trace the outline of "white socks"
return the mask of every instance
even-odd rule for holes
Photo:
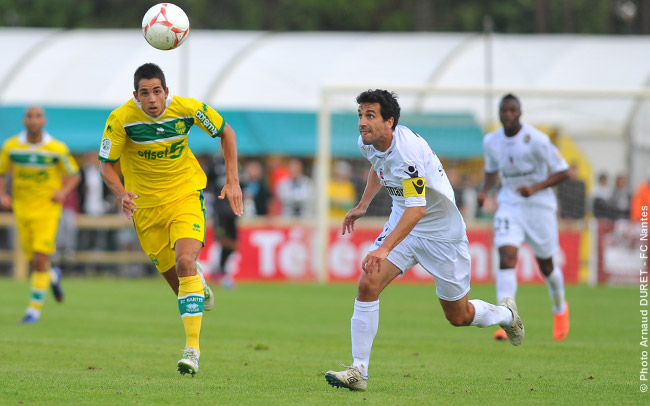
[[[373,341],[378,329],[379,315],[379,300],[371,302],[361,302],[355,299],[354,312],[351,321],[351,338],[352,346],[353,366],[357,366],[363,375],[368,376],[368,365]]]
[[[516,274],[514,269],[510,268],[511,269],[498,269],[496,276],[496,290],[497,302],[500,303],[504,298],[509,297],[515,299],[517,288],[517,279]]]
[[[564,279],[562,271],[559,267],[555,266],[551,274],[546,277],[546,282],[549,294],[552,304],[552,309],[554,314],[560,314],[565,311],[564,284]]]
[[[506,326],[512,326],[513,314],[507,307],[494,305],[478,299],[473,299],[468,302],[473,305],[475,310],[475,315],[470,325],[482,328],[495,325]]]

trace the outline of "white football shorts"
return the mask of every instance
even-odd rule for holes
[[[559,249],[557,217],[555,209],[532,205],[515,205],[501,204],[495,213],[494,222],[494,245],[498,248],[504,246],[511,246],[520,247],[524,240],[530,245],[536,257],[542,259],[551,258]]]
[[[401,270],[402,275],[416,264],[420,264],[435,279],[436,293],[440,299],[448,301],[456,301],[467,295],[470,289],[471,259],[468,250],[468,241],[438,241],[409,235],[388,254],[387,259]],[[369,252],[378,248],[391,230],[385,228],[382,233],[369,248]]]

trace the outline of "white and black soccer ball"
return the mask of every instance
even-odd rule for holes
[[[149,44],[154,47],[161,50],[170,50],[178,47],[185,41],[189,34],[190,26],[189,20],[185,12],[179,7],[171,3],[160,3],[153,6],[146,12],[142,21],[142,30],[144,37]]]

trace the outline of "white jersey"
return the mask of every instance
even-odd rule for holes
[[[499,173],[502,186],[498,194],[497,199],[499,204],[518,204],[522,203],[533,204],[553,209],[557,209],[557,203],[555,195],[550,187],[539,191],[527,198],[523,196],[515,189],[520,186],[529,186],[546,180],[550,174],[567,170],[569,166],[552,143],[547,135],[530,125],[522,123],[522,128],[517,134],[511,137],[506,136],[503,127],[485,135],[483,142],[486,173]]]
[[[464,221],[456,205],[453,190],[441,163],[437,156],[424,139],[404,126],[398,125],[394,131],[392,144],[386,151],[380,152],[371,145],[364,145],[360,136],[358,142],[361,152],[371,163],[380,181],[392,198],[391,214],[386,225],[389,229],[394,229],[407,207],[426,206],[426,213],[409,234],[427,239],[443,241],[466,241],[466,229]]]

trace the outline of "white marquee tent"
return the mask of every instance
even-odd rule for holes
[[[162,52],[148,46],[138,30],[72,30],[0,28],[0,42],[4,61],[0,66],[0,107],[41,103],[46,105],[114,108],[126,100],[132,90],[132,72],[143,62],[156,62],[165,70],[171,92],[195,97],[220,109],[256,109],[286,111],[318,112],[322,109],[324,89],[344,87],[349,90],[328,93],[327,103],[332,110],[355,111],[354,94],[371,86],[398,90],[404,111],[469,111],[485,129],[495,125],[497,104],[502,91],[512,91],[521,96],[525,121],[556,128],[573,139],[596,170],[610,173],[631,172],[633,186],[642,179],[650,162],[650,108],[648,86],[650,79],[650,37],[557,35],[495,35],[440,33],[283,33],[232,31],[193,31],[185,44],[177,50]],[[411,91],[422,87],[429,90],[418,95]],[[488,97],[486,89],[497,89]]]

